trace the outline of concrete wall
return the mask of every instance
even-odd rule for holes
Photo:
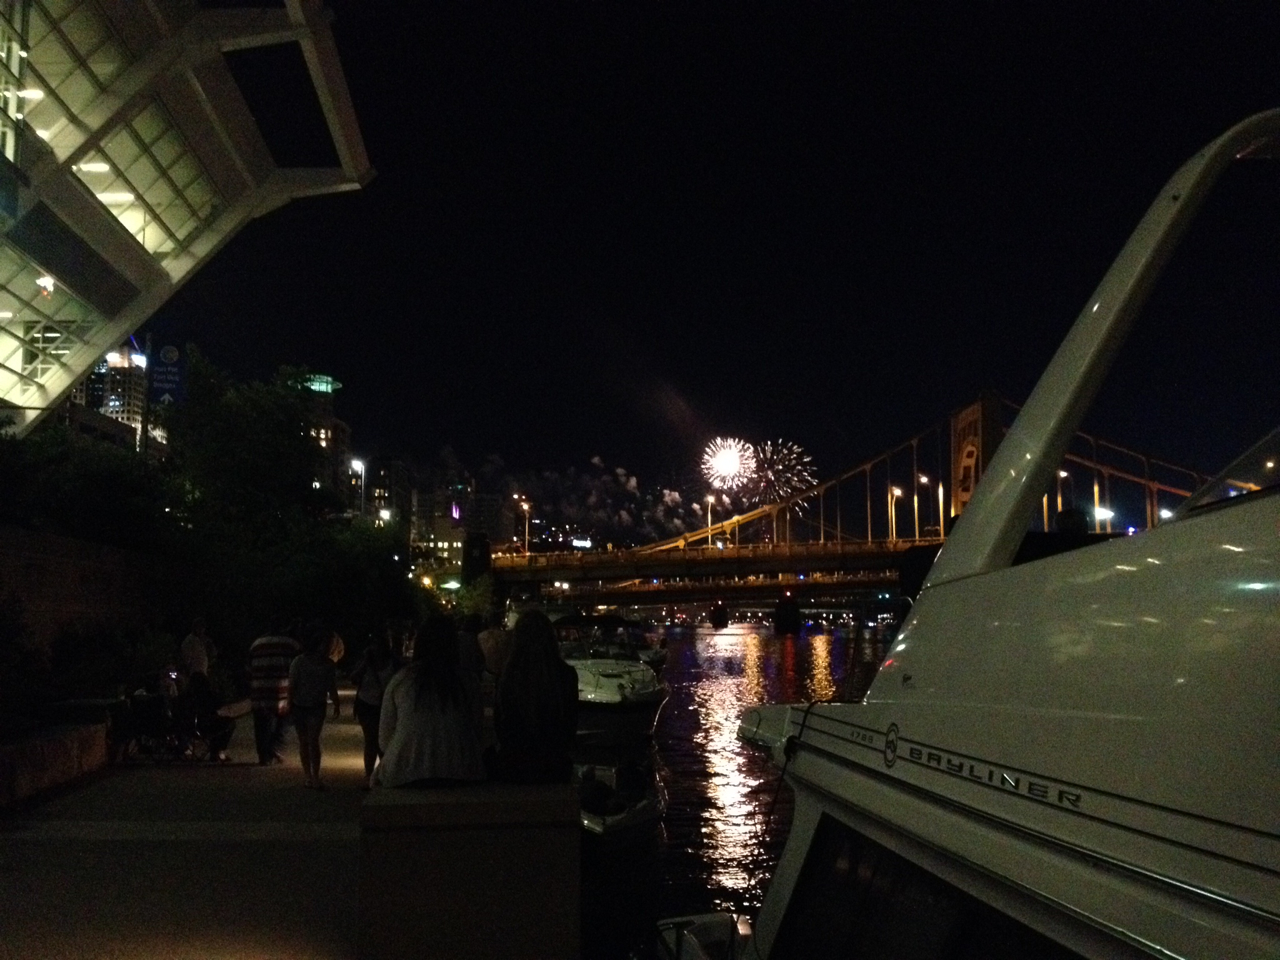
[[[359,955],[364,960],[424,960],[428,958],[571,958],[579,956],[580,920],[580,808],[576,790],[569,785],[524,786],[487,783],[473,786],[429,789],[377,789],[364,804],[361,816]]]
[[[106,724],[58,727],[46,730],[14,743],[0,744],[0,807],[5,807],[45,791],[71,782],[87,774],[105,768],[108,758]]]
[[[0,602],[17,600],[28,638],[47,645],[64,627],[147,622],[153,613],[146,598],[161,574],[158,564],[150,557],[105,545],[6,526],[0,528]]]

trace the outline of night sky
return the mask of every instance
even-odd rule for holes
[[[934,424],[987,388],[1020,403],[1163,181],[1196,149],[1247,114],[1280,105],[1280,10],[1273,4],[1078,3],[1047,9],[999,3],[694,6],[683,4],[389,4],[336,0],[334,30],[376,178],[363,192],[295,202],[248,227],[147,325],[160,342],[194,342],[216,363],[244,376],[268,376],[279,364],[304,364],[344,383],[336,401],[357,453],[428,461],[447,443],[471,464],[495,452],[513,469],[582,465],[595,454],[654,483],[692,473],[702,446],[716,434],[797,441],[813,454],[819,476],[856,464]],[[1108,412],[1089,422],[1107,439],[1211,471],[1275,424],[1279,165],[1256,163],[1186,251],[1171,289],[1157,292],[1158,322],[1122,357]],[[315,162],[305,114],[271,107],[271,94],[289,89],[273,61],[246,55],[234,68],[261,88],[251,99],[280,162]]]

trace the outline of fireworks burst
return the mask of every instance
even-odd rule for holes
[[[716,437],[705,449],[702,461],[702,469],[705,478],[713,487],[728,490],[734,490],[751,481],[756,474],[756,455],[751,446],[743,441],[735,438],[722,438]]]
[[[813,486],[816,480],[811,468],[811,458],[796,444],[781,440],[764,442],[754,448],[754,472],[747,486],[746,491],[750,499],[760,503],[776,503]]]

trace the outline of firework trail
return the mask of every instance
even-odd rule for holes
[[[703,475],[712,487],[727,490],[734,490],[750,482],[756,473],[756,456],[752,446],[737,438],[722,438],[716,437],[705,449],[702,461]]]
[[[776,503],[813,486],[816,480],[811,468],[811,458],[799,445],[781,440],[765,442],[754,447],[754,472],[744,491],[750,500],[759,503]]]

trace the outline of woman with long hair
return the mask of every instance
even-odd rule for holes
[[[417,634],[413,662],[393,677],[384,692],[379,727],[379,743],[384,753],[375,778],[382,786],[435,786],[484,779],[475,685],[468,682],[459,662],[459,641],[456,625],[451,617],[435,616],[427,619]]]
[[[552,622],[542,612],[530,611],[521,615],[516,624],[510,656],[498,681],[494,712],[495,731],[498,743],[496,752],[492,756],[492,769],[495,778],[517,782],[569,782],[572,772],[572,753],[577,727],[578,697],[577,672],[561,658]]]

